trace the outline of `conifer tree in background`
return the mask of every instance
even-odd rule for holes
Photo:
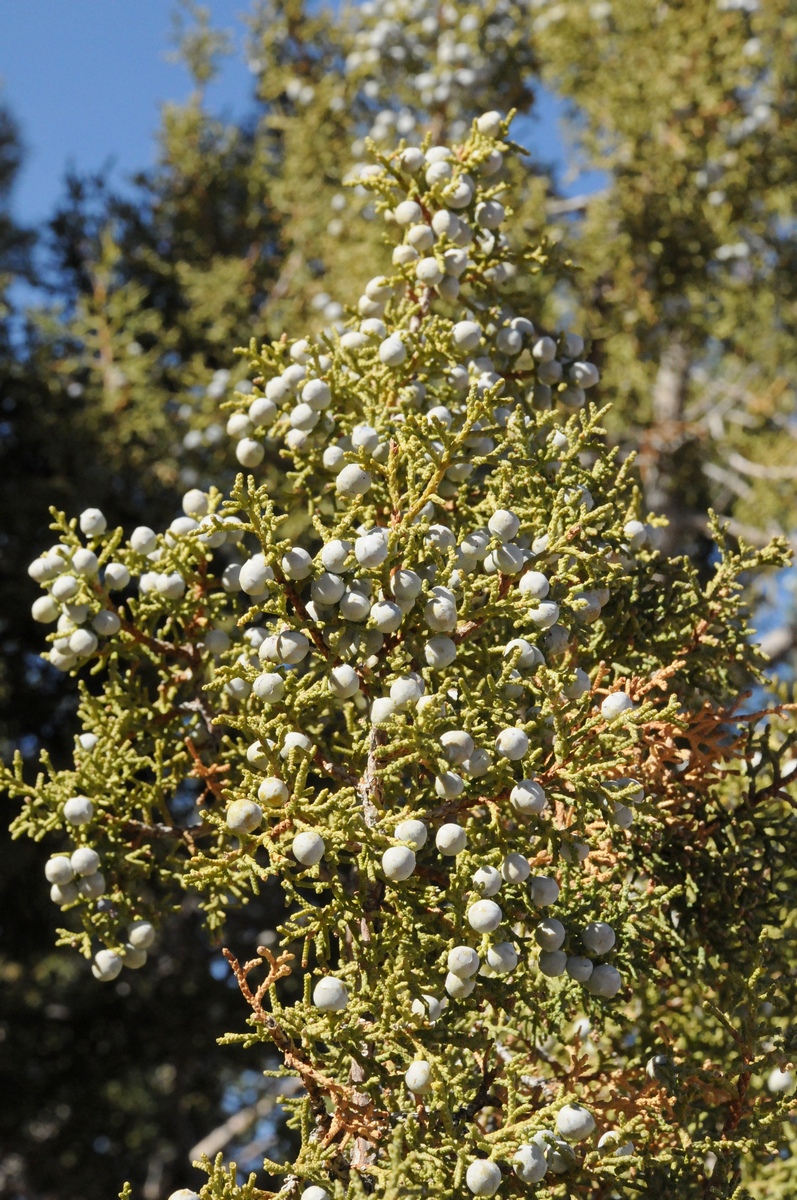
[[[689,563],[655,551],[631,465],[605,449],[592,390],[600,381],[579,334],[536,331],[528,281],[546,266],[542,247],[512,238],[512,196],[501,167],[517,151],[499,114],[488,112],[459,145],[400,145],[360,177],[403,252],[364,288],[372,309],[337,332],[250,346],[251,389],[228,403],[246,408],[253,434],[235,449],[247,469],[228,492],[191,488],[166,531],[112,529],[97,507],[55,521],[59,542],[32,563],[39,620],[55,624],[48,657],[63,670],[81,670],[81,731],[68,769],[44,768],[32,786],[19,760],[5,784],[25,801],[16,832],[57,839],[45,873],[66,922],[60,940],[91,957],[96,980],[113,983],[127,969],[144,971],[164,915],[194,888],[211,930],[221,926],[230,907],[277,879],[287,902],[278,945],[246,963],[226,954],[250,1012],[250,1029],[225,1041],[279,1051],[278,1077],[303,1088],[288,1104],[300,1145],[287,1161],[265,1160],[282,1195],[354,1197],[631,1194],[744,1197],[746,1180],[789,1189],[780,1158],[791,1078],[793,974],[788,940],[768,937],[795,908],[791,800],[782,779],[792,763],[790,712],[743,716],[738,690],[761,671],[741,600],[741,576],[786,562],[783,544],[733,551],[715,522],[716,568],[705,586]],[[273,1195],[219,1162],[206,1161],[205,1198]],[[289,486],[274,497],[260,470],[268,455],[281,457]],[[297,506],[312,517],[300,538],[288,533]],[[448,216],[433,245],[418,244],[442,212]]]

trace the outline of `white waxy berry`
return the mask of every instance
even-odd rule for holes
[[[78,886],[76,882],[69,882],[63,884],[53,883],[50,889],[50,897],[51,901],[60,907],[64,907],[75,902],[79,896]]]
[[[331,1200],[329,1192],[324,1188],[317,1185],[311,1185],[303,1190],[301,1194],[300,1200]]]
[[[406,200],[399,203],[393,211],[394,218],[397,224],[404,226],[411,225],[421,221],[423,216],[421,207],[417,202],[410,200]]]
[[[436,834],[435,843],[440,853],[446,856],[455,856],[459,854],[465,849],[467,842],[467,834],[464,828],[455,823],[446,823],[440,827]]]
[[[414,851],[408,847],[401,846],[389,847],[383,854],[381,861],[382,869],[386,878],[392,882],[400,882],[405,880],[413,874],[416,864],[416,857]]]
[[[468,922],[475,932],[482,933],[490,933],[497,929],[503,919],[503,912],[499,905],[491,899],[482,899],[471,905],[467,911]]]
[[[303,660],[309,652],[310,643],[305,634],[295,630],[287,630],[276,635],[276,648],[277,660],[290,665],[294,665]]]
[[[611,819],[613,823],[622,829],[628,829],[634,823],[634,814],[632,809],[621,803],[616,801],[612,801]]]
[[[544,1151],[540,1146],[533,1143],[529,1143],[519,1146],[512,1160],[514,1173],[523,1182],[529,1184],[541,1181],[547,1172],[548,1166],[547,1159]]]
[[[188,516],[196,518],[200,518],[208,514],[209,508],[209,501],[207,495],[198,488],[192,488],[183,495],[182,500],[182,506],[184,513]]]
[[[509,802],[516,812],[521,812],[527,816],[532,815],[539,815],[545,808],[547,801],[545,794],[545,788],[533,779],[521,779],[520,783],[515,785],[509,794]]]
[[[484,562],[488,568],[490,563],[494,564],[495,568],[503,574],[512,575],[519,573],[525,564],[525,554],[520,547],[511,542],[502,544],[489,554]]]
[[[558,604],[552,601],[544,600],[526,610],[526,615],[533,625],[540,629],[548,629],[556,623],[558,619],[560,610]]]
[[[418,702],[424,691],[423,681],[419,678],[409,676],[395,680],[390,687],[390,697],[398,710],[406,709]]]
[[[503,650],[506,658],[514,652],[518,651],[517,667],[525,671],[544,664],[544,658],[540,650],[523,638],[516,638],[509,641]]]
[[[525,756],[529,748],[529,740],[524,731],[516,727],[511,727],[501,731],[495,739],[495,747],[498,753],[511,761],[518,761]]]
[[[341,615],[346,621],[359,622],[366,620],[370,613],[371,604],[367,595],[355,588],[351,588],[345,591],[339,603],[339,610]]]
[[[68,823],[76,826],[80,826],[87,823],[91,820],[93,813],[93,804],[89,798],[81,795],[73,797],[67,800],[64,806],[63,814],[65,819]]]
[[[490,897],[496,894],[500,891],[503,881],[502,875],[495,867],[488,865],[483,865],[473,874],[472,879],[473,884],[481,892],[484,897]]]
[[[284,697],[285,686],[284,679],[279,675],[267,672],[258,676],[254,681],[253,690],[257,697],[267,703],[276,703]]]
[[[504,858],[501,868],[501,873],[503,880],[510,884],[517,884],[525,882],[529,877],[531,869],[528,860],[522,853],[512,852]]]
[[[155,590],[166,599],[175,600],[179,599],[184,594],[186,586],[185,580],[179,572],[157,573],[155,580]]]
[[[648,527],[639,520],[634,519],[627,522],[624,526],[624,534],[628,541],[629,546],[632,551],[640,550],[643,547],[648,539]]]
[[[313,411],[318,412],[322,411],[329,407],[332,398],[330,387],[324,380],[312,379],[305,384],[301,393],[302,401],[310,407]]]
[[[455,535],[447,526],[439,524],[431,524],[425,539],[426,543],[433,546],[444,553],[453,548],[456,543]],[[436,416],[442,412],[450,414],[449,410],[442,406],[438,406],[428,412],[427,416]]]
[[[348,1003],[348,992],[344,983],[335,977],[327,976],[319,980],[315,986],[312,994],[313,1004],[322,1011],[337,1012],[344,1010]]]
[[[608,721],[614,720],[623,714],[633,709],[634,705],[629,695],[623,691],[617,691],[609,694],[602,702],[600,708],[601,716]]]
[[[70,863],[75,875],[82,876],[90,876],[97,872],[100,864],[100,859],[99,855],[93,848],[87,847],[79,847],[73,853],[70,859]],[[61,882],[57,880],[53,882]]]
[[[534,932],[535,940],[542,950],[550,952],[559,950],[564,943],[566,932],[564,925],[555,918],[546,918],[537,925]]]
[[[474,990],[476,981],[471,978],[465,979],[453,973],[449,972],[446,976],[444,983],[444,987],[447,995],[454,999],[466,999]]]
[[[416,224],[409,229],[407,235],[407,240],[412,248],[419,252],[422,252],[431,248],[434,244],[435,238],[432,230],[427,224]]]
[[[371,425],[367,423],[361,423],[353,427],[351,434],[351,442],[354,449],[362,449],[371,454],[377,449],[380,440],[380,436],[377,430]]]
[[[96,575],[99,569],[99,561],[96,554],[91,550],[81,547],[76,550],[72,556],[71,565],[79,574],[90,577]]]
[[[475,213],[475,218],[477,223],[481,228],[489,230],[497,229],[503,221],[505,217],[505,210],[503,205],[499,202],[495,200],[486,200],[477,205]]]
[[[123,965],[123,960],[116,952],[107,949],[98,951],[94,958],[94,962],[92,966],[92,973],[99,981],[109,982],[115,979],[121,972]]]
[[[79,519],[79,523],[82,533],[88,537],[93,537],[101,535],[107,529],[107,520],[101,511],[97,508],[88,508],[81,513]]]
[[[456,630],[457,614],[456,601],[452,591],[439,586],[432,589],[432,595],[424,609],[424,619],[429,628],[438,633],[447,633]]]
[[[591,682],[587,673],[580,668],[576,668],[574,672],[574,680],[564,690],[565,696],[569,699],[577,700],[590,691],[591,687]]]
[[[143,554],[148,554],[154,551],[157,545],[157,535],[151,528],[144,526],[138,526],[134,530],[130,538],[130,544],[132,549],[138,553]]]
[[[399,823],[394,830],[394,837],[400,841],[407,842],[415,850],[419,850],[426,844],[428,837],[428,830],[424,822],[416,819],[408,819]]]
[[[323,858],[326,847],[323,838],[315,831],[303,831],[295,836],[292,843],[292,851],[298,862],[307,867],[315,865]]]
[[[547,578],[543,573],[531,570],[525,573],[521,578],[518,585],[519,592],[523,595],[531,599],[538,600],[543,600],[548,595],[550,586]]]
[[[415,600],[422,590],[422,580],[416,572],[405,568],[401,568],[392,575],[392,588],[394,596],[401,604]]]
[[[455,660],[457,652],[456,644],[450,637],[439,635],[430,639],[424,646],[424,655],[427,665],[434,670],[442,670]]]
[[[608,954],[614,947],[616,940],[616,935],[610,924],[602,921],[596,921],[588,924],[583,931],[581,937],[584,944],[591,953],[598,955]]]
[[[263,813],[259,805],[252,801],[242,799],[231,802],[226,814],[226,823],[231,832],[235,834],[247,834],[252,832],[261,824]]]
[[[558,898],[560,889],[555,879],[547,876],[534,876],[531,882],[531,891],[532,903],[538,907],[547,907],[553,905]]]
[[[539,967],[541,972],[548,977],[553,978],[562,976],[566,972],[567,957],[566,953],[560,950],[554,951],[548,951],[542,950],[539,956]]]
[[[348,664],[340,664],[330,669],[327,678],[329,690],[337,699],[346,699],[351,697],[360,690],[360,680],[356,671]]]
[[[44,872],[46,880],[52,884],[63,886],[72,882],[74,878],[75,872],[71,864],[70,858],[64,855],[58,855],[49,860],[45,866]]]
[[[483,561],[489,551],[490,541],[490,534],[488,530],[476,530],[469,533],[462,539],[461,548],[466,555],[479,561]]]
[[[83,629],[78,629],[69,637],[69,648],[72,653],[80,657],[86,657],[95,652],[98,646],[98,639],[96,635],[89,630]]]
[[[516,969],[518,961],[518,954],[511,942],[500,942],[490,947],[487,952],[487,965],[498,974],[509,974]]]
[[[394,633],[400,628],[404,614],[401,608],[393,602],[382,600],[373,604],[370,609],[370,618],[374,628],[383,633]]]
[[[571,978],[578,982],[585,983],[590,977],[594,969],[594,963],[587,957],[570,955],[567,960],[566,972]]]
[[[44,583],[52,579],[62,571],[65,564],[60,554],[48,553],[33,560],[28,568],[28,574],[35,582]]]
[[[472,753],[462,764],[463,768],[468,775],[474,778],[480,778],[488,773],[492,765],[492,757],[488,751],[483,748],[476,748]]]
[[[387,559],[389,548],[389,540],[387,530],[375,528],[357,538],[354,544],[354,553],[358,563],[366,569],[373,569],[382,564]]]
[[[794,1073],[790,1071],[776,1067],[767,1075],[767,1087],[770,1092],[774,1094],[788,1093],[793,1089],[795,1081]]]
[[[481,340],[483,333],[481,326],[472,321],[465,320],[457,323],[453,326],[451,333],[453,343],[456,349],[465,352],[469,352],[476,348]]]
[[[431,1091],[432,1072],[430,1063],[425,1060],[415,1060],[407,1070],[404,1077],[406,1086],[415,1094],[423,1095]]]
[[[278,412],[277,406],[272,398],[264,396],[255,399],[249,409],[248,416],[252,425],[256,427],[268,427],[273,424],[276,419]]]
[[[430,256],[419,259],[415,267],[415,274],[418,281],[428,286],[435,286],[442,280],[444,272],[443,271],[434,257]]]
[[[411,1010],[414,1014],[427,1020],[432,1024],[439,1020],[448,1003],[446,999],[439,999],[428,994],[422,994],[421,999],[414,999],[411,1006]]]
[[[447,771],[440,774],[435,777],[435,792],[440,798],[449,799],[453,799],[459,796],[464,789],[465,784],[463,779],[457,772]]]
[[[95,872],[82,877],[77,881],[78,893],[86,899],[96,899],[103,895],[106,889],[106,883],[104,875],[100,872]]]
[[[130,580],[130,572],[124,564],[117,562],[111,562],[106,565],[104,573],[104,585],[109,590],[121,590],[129,584]]]
[[[511,510],[500,509],[495,511],[488,521],[488,527],[491,533],[497,537],[503,542],[512,541],[520,529],[520,520]]]
[[[86,732],[79,735],[78,740],[83,749],[89,752],[93,750],[97,744],[98,740],[97,735],[91,732]]]
[[[266,561],[263,554],[257,554],[242,564],[239,575],[239,587],[245,593],[252,596],[258,596],[265,593],[270,582],[274,579],[273,570]]]
[[[346,562],[352,550],[352,543],[339,539],[334,539],[324,545],[319,554],[321,561],[327,572],[339,575],[346,570]]]
[[[129,969],[141,969],[147,962],[147,954],[146,950],[136,947],[130,944],[126,944],[122,954],[124,966]]]
[[[585,985],[587,989],[591,994],[605,998],[612,998],[622,988],[622,977],[615,967],[609,964],[598,964],[594,969]]]
[[[34,601],[31,610],[31,614],[34,620],[40,623],[47,624],[54,622],[58,619],[60,611],[59,605],[53,597],[49,595],[45,595],[38,598]]]
[[[557,1115],[556,1128],[559,1135],[569,1142],[574,1143],[582,1141],[591,1136],[595,1129],[595,1121],[590,1111],[585,1107],[577,1103],[564,1105]]]
[[[617,1157],[626,1157],[635,1154],[635,1147],[633,1141],[622,1142],[623,1134],[618,1130],[607,1130],[598,1140],[597,1147]]]
[[[333,605],[339,602],[346,589],[346,585],[340,576],[329,572],[324,572],[314,580],[311,586],[311,598],[317,605]]]
[[[492,138],[496,138],[500,136],[502,132],[502,123],[503,119],[499,111],[491,110],[478,117],[476,124],[479,132],[488,137]]]
[[[244,437],[237,442],[235,454],[238,461],[242,466],[249,468],[253,468],[261,464],[265,456],[265,448],[260,442],[248,437]]]
[[[346,498],[354,498],[366,494],[372,484],[372,476],[356,463],[348,463],[337,475],[335,486],[337,493]]]
[[[344,463],[346,463],[346,453],[341,446],[336,445],[327,446],[322,457],[322,461],[324,465],[324,469],[335,475],[343,469]]]
[[[396,710],[395,702],[389,697],[381,697],[373,700],[371,704],[370,713],[371,724],[377,726],[385,723],[392,717]]]
[[[52,586],[52,594],[54,598],[60,602],[67,601],[77,594],[80,586],[78,579],[74,575],[68,574],[63,574],[56,579]]]
[[[270,776],[262,780],[258,788],[258,801],[270,807],[279,807],[287,803],[290,796],[290,792],[283,780],[275,776]]]
[[[132,923],[128,928],[128,942],[136,948],[146,950],[151,946],[155,938],[155,927],[149,922],[141,920]]]
[[[447,968],[448,972],[463,979],[467,979],[475,975],[480,966],[480,959],[478,954],[472,947],[461,945],[453,948],[448,952],[447,961]]]
[[[448,761],[455,765],[463,763],[474,751],[474,745],[473,740],[469,734],[462,730],[451,730],[441,734],[440,741],[444,754]]]
[[[483,1159],[477,1159],[470,1163],[466,1172],[466,1184],[471,1193],[476,1196],[493,1196],[497,1191],[501,1183],[501,1171],[497,1164],[489,1160]]]
[[[226,424],[226,433],[231,437],[239,438],[247,435],[251,433],[253,428],[253,422],[249,414],[242,412],[234,412],[229,417]]]
[[[396,367],[402,364],[407,358],[407,348],[405,343],[399,336],[394,334],[382,341],[379,347],[378,353],[381,362],[387,366],[392,367]]]
[[[308,552],[300,547],[294,547],[283,555],[281,562],[281,569],[286,578],[293,580],[302,580],[308,577],[312,571],[312,559]]]

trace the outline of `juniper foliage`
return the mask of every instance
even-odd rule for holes
[[[773,936],[794,906],[788,766],[793,738],[789,705],[751,714],[742,691],[762,671],[741,593],[746,574],[786,563],[784,544],[733,548],[715,521],[716,565],[707,584],[687,561],[656,550],[657,517],[643,510],[632,462],[605,448],[603,410],[589,401],[599,377],[578,335],[539,336],[528,301],[533,279],[548,268],[547,246],[517,237],[503,162],[519,152],[499,114],[487,113],[452,147],[399,145],[360,176],[400,253],[389,276],[373,276],[343,329],[248,347],[252,386],[231,403],[251,421],[235,452],[246,469],[229,491],[191,489],[166,531],[110,529],[98,509],[53,519],[59,541],[31,567],[44,589],[39,617],[57,625],[47,656],[64,671],[81,671],[81,732],[68,770],[47,762],[31,786],[19,759],[4,784],[24,802],[14,832],[52,843],[53,898],[66,912],[61,941],[87,956],[101,981],[141,968],[164,915],[195,889],[210,929],[219,930],[230,907],[277,879],[287,904],[278,947],[244,964],[227,954],[250,1013],[249,1028],[226,1041],[280,1052],[279,1074],[303,1086],[286,1104],[301,1144],[292,1162],[264,1162],[284,1196],[514,1195],[631,1194],[740,1197],[775,1158],[789,1102],[762,1082],[792,1052],[790,940]],[[220,1162],[206,1162],[205,1198],[272,1195]],[[283,463],[280,489],[263,484],[264,463]]]

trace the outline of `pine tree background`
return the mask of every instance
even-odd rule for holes
[[[195,9],[183,25],[182,50],[196,81],[190,102],[164,109],[156,167],[141,176],[133,199],[115,197],[100,180],[73,178],[40,241],[47,253],[49,297],[24,314],[15,309],[13,280],[34,277],[31,232],[15,227],[8,204],[18,160],[18,138],[9,113],[0,130],[0,376],[3,536],[0,546],[0,609],[3,621],[0,729],[7,759],[20,748],[31,772],[42,747],[64,766],[77,728],[75,683],[41,663],[42,636],[29,611],[39,591],[25,571],[31,558],[50,544],[48,505],[73,514],[97,504],[114,525],[164,527],[178,512],[187,487],[228,486],[236,474],[219,405],[250,372],[233,347],[318,332],[340,320],[371,277],[392,271],[370,195],[343,185],[368,158],[367,137],[384,149],[429,127],[437,141],[461,138],[481,110],[514,108],[531,115],[542,87],[568,104],[568,153],[605,173],[605,186],[587,196],[562,195],[549,164],[527,160],[510,170],[519,198],[513,236],[547,248],[547,268],[531,281],[526,302],[541,332],[565,327],[589,334],[610,411],[606,442],[638,457],[646,507],[668,515],[661,547],[690,557],[704,579],[717,559],[709,507],[728,519],[730,534],[761,546],[774,532],[791,536],[794,528],[795,152],[795,7],[791,0],[765,0],[763,4],[587,2],[361,6],[328,12],[287,0],[252,10],[249,57],[254,63],[251,118],[236,128],[208,113],[203,93],[224,44]],[[2,1079],[9,1104],[0,1119],[0,1195],[70,1198],[115,1195],[125,1178],[148,1200],[194,1180],[187,1163],[200,1142],[248,1167],[290,1145],[293,1136],[272,1112],[274,1088],[258,1072],[277,1060],[214,1041],[242,1024],[241,1001],[189,893],[161,939],[153,967],[109,988],[98,987],[80,958],[52,947],[58,918],[43,885],[44,846],[22,839],[2,846]],[[245,958],[281,920],[280,895],[269,886],[255,901],[231,913],[224,940]],[[787,574],[780,577],[767,644],[791,680],[792,617]],[[783,1152],[749,1192],[788,1196],[795,1184],[786,1134]],[[773,579],[748,569],[743,578],[752,605],[772,603]],[[277,459],[264,468],[275,496],[285,484]],[[779,913],[787,939],[792,916]],[[742,946],[738,970],[751,969]],[[523,142],[523,116],[512,133]]]

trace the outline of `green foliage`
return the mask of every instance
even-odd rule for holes
[[[229,405],[251,417],[235,454],[250,469],[229,491],[191,489],[165,533],[112,531],[97,510],[54,519],[60,542],[32,568],[47,592],[40,616],[58,623],[47,657],[64,672],[86,667],[73,766],[26,781],[20,760],[4,784],[25,802],[14,833],[57,838],[61,853],[93,847],[101,865],[53,894],[71,922],[61,937],[94,959],[94,975],[106,981],[145,963],[137,921],[155,925],[193,889],[212,929],[267,881],[279,880],[286,907],[279,946],[242,965],[227,955],[251,1014],[249,1031],[225,1042],[275,1049],[303,1092],[284,1102],[301,1145],[291,1163],[265,1162],[291,1194],[312,1183],[340,1196],[378,1196],[526,1193],[512,1162],[521,1146],[547,1170],[536,1195],[604,1195],[620,1181],[631,1193],[740,1196],[742,1173],[771,1158],[789,1102],[761,1089],[761,1078],[791,1051],[789,951],[771,933],[794,904],[786,766],[794,739],[788,705],[774,709],[771,728],[744,711],[742,689],[761,674],[741,590],[746,575],[787,562],[785,545],[732,548],[715,520],[717,563],[706,585],[692,566],[655,550],[655,518],[646,525],[631,461],[605,448],[600,411],[587,401],[597,375],[575,334],[540,339],[527,315],[532,279],[548,268],[547,246],[514,237],[504,161],[518,152],[498,115],[486,114],[454,148],[385,152],[360,179],[400,246],[391,275],[373,277],[344,328],[248,349],[253,386]],[[207,1163],[207,1198],[265,1195],[221,1162]],[[449,211],[429,252],[413,249],[417,227]],[[405,1076],[412,1068],[430,1077],[412,1091]],[[265,958],[267,977],[250,983]]]

